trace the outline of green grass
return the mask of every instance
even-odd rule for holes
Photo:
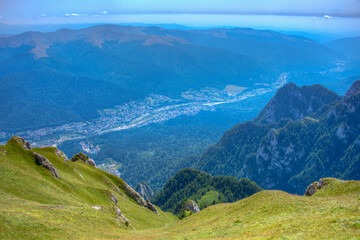
[[[215,191],[211,190],[201,197],[201,198],[198,202],[198,206],[202,209],[207,207],[211,205],[219,200],[219,193]]]
[[[54,148],[32,149],[48,158],[58,171],[59,180],[41,166],[36,165],[34,158],[16,142],[10,141],[6,146],[0,146],[0,239],[165,239],[335,239],[360,239],[360,181],[343,181],[335,179],[326,179],[327,185],[311,197],[293,195],[280,191],[262,191],[237,202],[213,205],[180,221],[172,214],[163,212],[159,209],[160,215],[157,215],[128,198],[123,191],[117,192],[116,188],[120,188],[125,183],[118,178],[82,162],[65,162],[58,156],[54,154]],[[119,207],[124,215],[131,221],[129,226],[115,219],[114,204],[109,197],[109,193],[114,193],[119,201]],[[209,200],[216,198],[216,192],[209,191],[202,199]],[[100,210],[93,209],[92,206],[100,206]]]
[[[51,147],[31,150],[43,155],[51,162],[58,171],[59,179],[57,179],[45,168],[35,163],[35,159],[28,150],[24,150],[16,141],[9,141],[7,145],[0,147],[0,174],[1,178],[0,193],[0,239],[66,238],[71,239],[76,235],[81,234],[85,237],[103,238],[100,236],[118,236],[119,232],[126,232],[130,229],[146,229],[158,227],[178,221],[174,215],[162,212],[159,208],[160,216],[137,204],[133,199],[129,198],[121,188],[124,184],[123,180],[80,161],[75,162],[65,161],[54,153],[56,149]],[[115,219],[116,215],[114,210],[115,204],[109,196],[112,192],[119,201],[118,205],[122,212],[130,221],[129,227]],[[95,210],[93,206],[99,206],[102,210]]]

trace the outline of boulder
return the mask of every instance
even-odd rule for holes
[[[306,190],[305,193],[306,196],[311,196],[317,192],[317,190],[318,190],[325,186],[326,184],[324,180],[325,179],[320,179],[319,182],[315,182],[309,185]]]
[[[196,202],[192,200],[190,200],[186,201],[183,205],[182,210],[190,211],[194,213],[200,212],[200,210]]]
[[[70,160],[74,162],[80,160],[91,165],[92,166],[96,167],[95,161],[87,156],[87,155],[81,152],[79,153],[78,153],[74,155],[73,156]]]
[[[36,160],[36,162],[38,165],[42,165],[45,169],[49,170],[56,178],[58,178],[58,174],[57,171],[52,163],[47,159],[43,156],[37,153],[33,152],[32,153],[32,154]]]

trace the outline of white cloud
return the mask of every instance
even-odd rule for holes
[[[75,17],[88,16],[88,14],[84,14],[74,13],[69,13],[71,14],[68,13],[64,15],[67,17]]]
[[[99,13],[106,14],[109,12],[105,10]]]
[[[329,19],[334,18],[332,17],[328,15],[327,15],[322,16],[326,19]]]
[[[43,17],[46,17],[47,15],[44,13],[39,16]]]

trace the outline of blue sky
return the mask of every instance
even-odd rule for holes
[[[3,17],[24,17],[28,16],[33,17],[39,16],[45,14],[51,16],[62,16],[73,13],[80,14],[96,14],[105,11],[112,14],[129,13],[197,13],[234,14],[265,14],[306,15],[329,15],[341,17],[360,16],[360,0],[0,0],[0,15]]]
[[[349,32],[360,32],[360,0],[0,0],[0,22],[11,24],[79,23],[127,23],[132,22],[155,23],[174,23],[192,26],[233,26],[263,28],[277,28],[285,30],[312,31],[325,31],[334,32],[338,31]]]

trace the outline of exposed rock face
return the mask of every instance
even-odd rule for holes
[[[114,210],[116,214],[116,219],[117,221],[121,221],[123,223],[127,226],[130,224],[130,220],[125,217],[122,213],[120,209],[117,207],[115,207]]]
[[[320,189],[324,186],[326,185],[324,179],[320,179],[319,182],[315,182],[309,185],[306,190],[305,193],[306,196],[311,196],[316,193],[318,189]]]
[[[58,174],[57,171],[53,165],[53,164],[49,163],[51,162],[43,156],[37,153],[33,152],[32,153],[32,154],[35,158],[36,159],[36,163],[43,166],[44,168],[48,170],[57,178],[58,178]]]
[[[182,208],[182,210],[190,211],[194,213],[200,212],[200,210],[196,202],[192,200],[189,200],[185,202]]]
[[[352,96],[360,93],[360,80],[356,81],[355,81],[351,87],[346,93],[344,99],[346,99]]]
[[[118,200],[114,194],[112,192],[110,195],[110,199],[117,205],[118,205]]]
[[[147,208],[155,213],[159,215],[159,213],[153,204],[152,205],[149,201],[145,201],[143,197],[141,197],[139,193],[135,191],[135,190],[125,183],[124,184],[123,189],[125,190],[126,194],[137,202],[139,203],[139,205]]]
[[[22,144],[23,148],[27,150],[31,150],[31,148],[30,143],[24,140],[24,138],[18,136],[14,136],[10,139],[12,140]]]
[[[135,189],[140,195],[141,196],[146,200],[150,201],[154,196],[154,192],[153,191],[150,187],[146,182],[140,182],[135,188]]]
[[[281,88],[254,121],[240,124],[227,131],[219,142],[205,152],[196,167],[214,175],[231,175],[239,178],[245,177],[255,181],[262,187],[266,189],[278,189],[293,193],[301,194],[309,183],[324,176],[347,179],[359,179],[360,161],[358,147],[355,143],[360,137],[360,81],[356,81],[342,99],[336,94],[318,85],[298,88],[293,84],[289,84]],[[286,124],[279,124],[285,120]]]
[[[80,153],[75,154],[70,160],[74,162],[80,160],[91,165],[92,166],[96,167],[95,161],[83,153],[80,152]]]
[[[65,162],[68,161],[68,157],[61,151],[62,150],[56,149],[55,154],[63,158]]]

